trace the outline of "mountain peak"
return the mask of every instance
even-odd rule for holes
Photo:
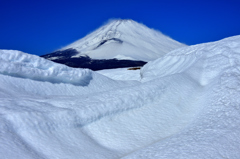
[[[117,20],[112,20],[106,24],[90,34],[83,38],[59,50],[74,49],[79,53],[73,57],[87,56],[97,59],[111,59],[117,57],[121,57],[124,59],[132,59],[144,61],[148,61],[153,60],[160,57],[164,55],[168,52],[177,48],[181,47],[185,45],[178,42],[170,38],[155,30],[151,29],[144,25],[133,20],[129,19],[115,19]]]
[[[113,19],[108,22],[110,23],[115,23],[113,22],[122,23],[130,23],[134,22],[137,23],[137,22],[131,19]]]
[[[103,60],[107,59],[109,60],[113,59],[122,60],[141,61],[145,63],[149,61],[154,60],[163,56],[167,53],[177,48],[186,46],[170,38],[155,30],[151,29],[144,25],[136,22],[130,19],[118,19],[116,20],[112,20],[103,26],[81,39],[51,54],[45,55],[44,57],[51,60],[68,59],[69,63],[73,63],[73,58],[75,61],[78,57],[79,59],[86,57],[93,60]]]
[[[144,27],[146,29],[150,29],[146,27],[146,26],[131,19],[117,19],[115,20],[110,20],[107,24],[103,26],[103,28],[107,28],[110,29],[105,31],[119,31],[126,32],[126,30],[133,29],[136,31],[136,29],[137,31],[139,27],[142,28]]]

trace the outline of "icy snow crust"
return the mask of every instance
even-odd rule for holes
[[[144,25],[136,22],[132,20],[113,20],[98,29],[85,37],[61,49],[62,50],[71,49],[75,49],[80,53],[71,57],[77,57],[86,55],[93,59],[111,59],[115,58],[120,60],[124,59],[129,60],[145,61],[147,62],[156,59],[177,48],[186,46],[162,34],[161,32],[150,29]]]
[[[53,63],[38,57],[17,51],[0,50],[0,59],[3,64],[0,75],[0,158],[22,158],[26,159],[39,158],[77,158],[88,158],[92,159],[111,158],[162,158],[167,159],[220,158],[238,159],[240,155],[240,131],[239,127],[240,123],[240,35],[219,41],[182,48],[171,52],[164,57],[148,63],[140,71],[134,72],[134,77],[130,77],[130,70],[118,69],[122,76],[115,76],[116,80],[111,79],[90,70],[76,69]],[[111,78],[111,70],[99,71]],[[116,73],[112,69],[112,76]]]

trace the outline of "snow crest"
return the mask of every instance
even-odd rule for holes
[[[75,69],[46,60],[44,58],[40,58],[37,56],[27,54],[19,51],[11,50],[0,50],[0,60],[1,64],[0,73],[4,75],[7,75],[22,78],[26,78],[38,81],[45,81],[53,83],[69,83],[69,84],[85,86],[86,85],[91,81],[92,77],[92,71],[91,71],[87,69]]]
[[[183,72],[188,75],[192,78],[197,81],[202,85],[205,85],[209,83],[217,77],[218,77],[229,69],[233,68],[237,69],[239,62],[240,57],[239,53],[240,51],[240,47],[238,43],[240,40],[240,36],[234,36],[236,37],[227,38],[220,41],[210,43],[202,44],[181,48],[173,51],[169,53],[165,56],[154,61],[152,61],[145,65],[141,70],[141,75],[144,81],[153,80],[151,79],[167,76],[174,74],[183,73]]]

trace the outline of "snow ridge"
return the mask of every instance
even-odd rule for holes
[[[197,81],[202,85],[206,85],[219,76],[224,73],[228,69],[233,67],[237,64],[236,62],[239,57],[239,52],[240,48],[237,41],[240,41],[240,37],[238,36],[228,38],[215,42],[191,46],[175,50],[171,52],[162,58],[150,62],[144,66],[141,70],[141,74],[143,78],[143,81],[147,81],[156,78],[167,76],[178,73],[184,72],[192,78]]]
[[[46,60],[44,58],[40,58],[37,56],[27,54],[19,51],[9,50],[0,50],[0,61],[1,63],[0,74],[12,76],[22,78],[26,78],[39,81],[47,81],[53,83],[69,83],[69,84],[85,86],[86,85],[91,81],[92,77],[92,71],[85,69],[75,69]]]

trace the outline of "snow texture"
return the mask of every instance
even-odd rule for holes
[[[141,69],[131,70],[133,68],[138,68],[136,67],[131,67],[129,68],[124,68],[112,69],[108,69],[97,71],[98,73],[108,77],[115,80],[124,80],[124,81],[128,80],[132,80],[141,81],[140,70]]]
[[[140,70],[114,69],[95,72],[85,69],[76,69],[51,62],[42,58],[17,51],[9,50],[0,50],[0,59],[2,66],[0,70],[0,158],[15,159],[15,158],[30,159],[84,158],[95,159],[123,158],[128,159],[150,158],[165,159],[186,159],[199,158],[238,159],[240,155],[240,107],[240,36],[235,36],[215,42],[185,47],[175,50],[160,58],[147,64]],[[112,34],[120,36],[117,32]]]

